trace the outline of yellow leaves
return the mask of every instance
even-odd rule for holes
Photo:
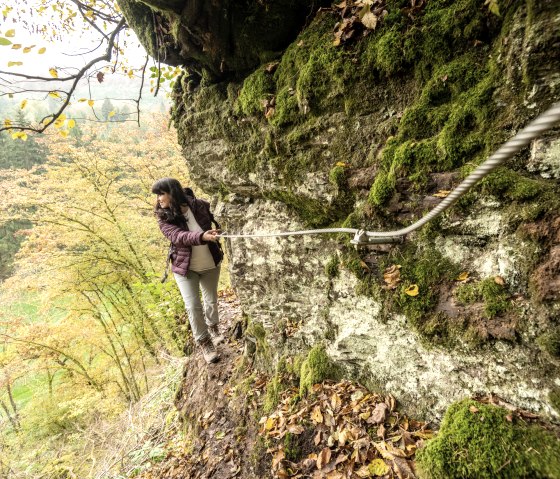
[[[505,284],[505,281],[503,277],[499,276],[495,276],[494,278],[494,282],[499,285],[502,286],[506,285]]]
[[[93,107],[95,102],[93,101],[95,100],[90,100],[92,99],[88,100],[88,102],[87,102],[90,107]]]
[[[469,273],[467,272],[461,272],[457,278],[455,278],[456,281],[465,282],[467,281],[469,277]]]
[[[6,6],[1,12],[4,19],[5,20],[10,12],[11,11],[13,10],[13,7]]]
[[[4,127],[7,128],[11,128],[12,126],[12,121],[9,119],[5,119],[3,123]]]
[[[26,100],[25,98],[20,104],[20,109],[23,110],[26,106],[28,102],[27,98]]]
[[[26,141],[28,137],[28,136],[25,132],[19,131],[21,132],[16,132],[12,133],[12,139],[19,139],[23,141]]]
[[[116,112],[113,110],[114,111],[110,111],[108,114],[108,118],[113,118],[111,117],[115,116]]]
[[[61,136],[65,138],[69,135],[69,131],[67,130],[60,130],[59,132]]]
[[[81,103],[84,102],[88,101],[87,98],[81,98],[77,101]]]
[[[18,66],[22,66],[23,64],[23,62],[19,61],[9,61],[7,64],[8,67]]]
[[[60,128],[63,126],[66,119],[66,115],[64,114],[60,114],[58,118],[55,120],[54,125],[56,128]]]
[[[343,167],[347,167],[349,166],[348,163],[347,163],[340,161],[336,163],[335,166]]]
[[[50,75],[54,78],[58,78],[58,73],[56,69],[57,68],[50,68],[49,71]]]
[[[269,431],[273,429],[275,425],[275,421],[273,417],[268,417],[265,422],[264,426],[264,430]]]
[[[48,93],[49,96],[53,98],[61,98],[60,94],[56,91],[52,91]]]
[[[404,290],[404,293],[408,295],[409,296],[414,297],[418,295],[419,293],[419,288],[417,284],[413,284],[408,287],[408,288]]]
[[[35,45],[33,45],[23,48],[23,52],[24,54],[29,53],[34,47],[35,49]]]
[[[131,80],[134,76],[134,71],[131,69],[129,69],[127,73],[127,75]]]
[[[46,52],[46,48],[45,47],[41,47],[38,51],[37,53],[40,54],[44,54]]]
[[[76,125],[76,123],[74,119],[72,119],[68,120],[67,128],[68,127],[70,129],[74,128]]]
[[[438,192],[432,195],[432,196],[440,198],[444,198],[448,196],[451,192],[450,190],[439,190]]]
[[[11,29],[5,32],[5,36],[9,38],[13,38],[15,35],[15,29]]]
[[[11,48],[15,50],[17,50],[23,47],[22,46],[21,44],[13,44]]]

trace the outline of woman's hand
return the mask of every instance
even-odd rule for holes
[[[203,233],[202,240],[208,242],[216,242],[218,238],[217,237],[217,236],[220,232],[220,230],[212,229],[214,230],[209,230]]]

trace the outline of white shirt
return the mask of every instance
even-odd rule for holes
[[[192,250],[189,270],[196,272],[200,272],[215,268],[216,266],[208,245],[191,246]],[[189,231],[198,232],[204,231],[197,222],[190,208],[184,214],[187,221]]]

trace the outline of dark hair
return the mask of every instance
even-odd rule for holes
[[[195,197],[190,188],[183,189],[183,188],[178,180],[171,178],[162,178],[154,183],[151,190],[155,194],[160,195],[158,194],[168,193],[171,197],[171,204],[169,208],[163,208],[159,205],[159,201],[156,201],[154,212],[157,217],[162,220],[171,223],[183,226],[187,224],[180,206],[190,204],[186,194],[191,193],[189,196]]]

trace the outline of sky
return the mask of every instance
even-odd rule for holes
[[[51,77],[49,70],[55,68],[57,74],[61,77],[74,72],[92,59],[105,53],[106,43],[96,50],[92,52],[100,43],[100,35],[85,23],[78,13],[74,18],[74,31],[63,32],[60,27],[60,4],[65,4],[73,8],[73,4],[69,1],[43,0],[0,0],[0,36],[11,41],[12,45],[0,46],[0,72],[17,73],[36,76]],[[137,39],[133,31],[129,29],[126,36],[121,32],[118,44],[126,51],[122,57],[126,70],[133,70],[132,78],[122,71],[113,72],[109,69],[103,71],[104,75],[102,84],[95,77],[89,82],[82,80],[72,101],[76,102],[79,98],[88,98],[100,103],[107,97],[117,104],[126,104],[128,99],[137,98],[141,79],[139,69],[143,66],[146,59],[146,52]],[[15,92],[23,88],[45,90],[37,93],[26,92],[14,95],[9,104],[20,105],[23,100],[27,100],[28,109],[33,109],[35,104],[46,101],[49,90],[58,88],[68,89],[70,83],[38,82],[30,83],[12,76],[0,73],[0,93]],[[155,103],[169,103],[164,92],[160,93],[161,98],[156,101],[151,99],[149,79],[148,78],[143,95],[148,105]],[[60,37],[51,41],[47,40],[40,34],[35,31],[46,25],[49,36]],[[134,103],[129,101],[129,109],[135,109]],[[44,9],[41,14],[37,13],[42,6]],[[17,49],[11,48],[15,45],[22,45]],[[151,58],[148,67],[154,64]],[[64,10],[63,17],[69,16]],[[40,54],[40,49],[44,49],[44,53]],[[6,81],[13,82],[10,86]],[[110,31],[111,25],[106,30]]]

